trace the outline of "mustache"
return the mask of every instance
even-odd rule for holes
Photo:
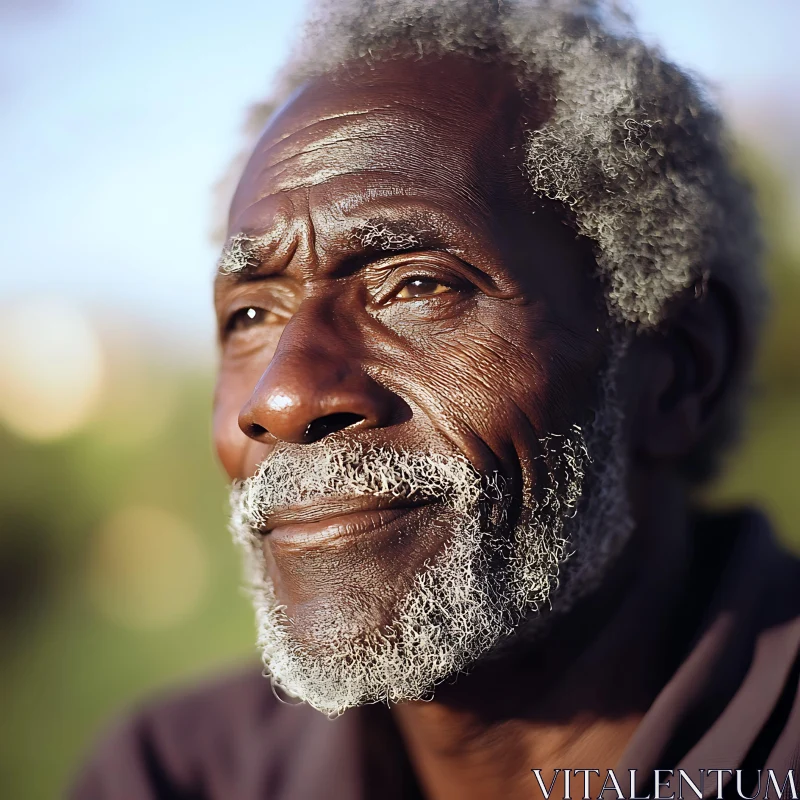
[[[233,484],[231,490],[231,504],[235,529],[254,532],[261,527],[269,516],[282,509],[324,499],[335,498],[345,499],[368,495],[395,500],[436,499],[457,512],[468,511],[489,494],[493,494],[499,483],[498,476],[482,477],[464,455],[406,451],[384,446],[376,446],[342,440],[299,447],[277,448],[261,463],[253,476]]]

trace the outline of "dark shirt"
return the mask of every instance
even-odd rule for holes
[[[695,582],[703,585],[702,612],[687,624],[698,630],[687,653],[642,720],[614,771],[620,776],[632,767],[651,777],[653,769],[684,769],[692,776],[700,768],[743,769],[745,793],[754,794],[757,770],[773,769],[780,785],[791,768],[800,782],[800,561],[777,546],[763,517],[750,511],[706,519],[697,529],[704,558],[695,561]],[[254,669],[148,705],[105,736],[68,796],[74,800],[331,800],[389,800],[422,797],[388,710],[381,705],[352,709],[333,721],[304,704],[290,705],[277,699],[268,680]],[[728,777],[726,795],[737,796]]]

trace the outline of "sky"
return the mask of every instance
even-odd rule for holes
[[[206,356],[213,351],[210,281],[217,253],[208,236],[212,218],[211,188],[241,144],[240,129],[247,106],[267,93],[273,72],[287,53],[293,32],[302,18],[302,4],[285,0],[173,0],[0,0],[0,154],[0,307],[22,303],[35,310],[37,298],[78,305],[107,320],[136,326],[162,341]],[[739,127],[777,153],[798,153],[800,72],[795,35],[800,28],[799,0],[668,0],[636,0],[630,4],[646,39],[660,43],[671,58],[709,78]]]

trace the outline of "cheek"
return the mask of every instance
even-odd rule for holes
[[[601,340],[575,344],[569,333],[537,322],[522,308],[516,315],[512,311],[492,320],[484,316],[480,323],[428,338],[425,346],[404,362],[417,365],[408,374],[415,404],[420,407],[439,433],[455,444],[479,471],[489,473],[499,469],[508,483],[508,491],[528,490],[538,482],[536,472],[542,452],[541,439],[549,434],[566,434],[575,423],[583,423],[594,402],[594,387],[603,352]]]
[[[218,388],[213,415],[213,440],[217,456],[224,470],[232,480],[239,476],[243,450],[246,446],[247,437],[240,430],[237,422],[238,410],[227,394],[221,393]]]
[[[520,475],[521,465],[534,459],[539,452],[538,441],[551,427],[546,400],[546,376],[530,358],[520,358],[518,352],[496,337],[482,335],[463,342],[447,356],[448,372],[446,400],[446,414],[452,427],[460,432],[463,439],[474,439],[474,446],[490,451],[508,480],[516,480]],[[497,351],[504,347],[502,357]]]
[[[585,338],[552,323],[540,321],[537,314],[525,313],[524,307],[516,314],[496,315],[463,340],[459,349],[454,348],[450,358],[466,387],[474,422],[490,439],[515,441],[525,428],[536,437],[565,433],[577,422],[582,424],[595,401],[594,392],[604,350],[602,337]]]
[[[240,412],[249,399],[261,375],[250,375],[243,371],[228,369],[223,365],[219,374],[214,397],[213,422],[213,440],[218,459],[230,479],[243,479],[252,474],[259,463],[266,455],[266,448],[250,439],[241,431],[238,422]]]
[[[529,427],[540,430],[546,422],[546,391],[549,383],[546,372],[540,365],[549,359],[531,355],[532,346],[519,343],[524,332],[516,330],[518,339],[510,339],[505,333],[483,326],[477,330],[461,330],[457,336],[439,337],[430,343],[415,369],[414,380],[426,397],[426,403],[433,412],[434,419],[445,420],[448,425],[468,428],[489,444],[513,437],[524,419]],[[542,352],[541,342],[533,346]]]

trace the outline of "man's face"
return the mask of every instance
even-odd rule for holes
[[[511,79],[503,72],[454,58],[434,63],[394,61],[367,72],[317,80],[304,87],[268,126],[247,166],[230,209],[228,246],[215,292],[222,351],[214,414],[215,441],[221,461],[232,479],[246,480],[274,458],[267,480],[282,483],[250,518],[275,606],[282,606],[292,642],[307,654],[327,652],[335,638],[363,642],[391,629],[398,610],[428,569],[468,526],[491,526],[494,537],[511,537],[534,497],[542,505],[560,479],[544,444],[591,420],[609,340],[599,286],[593,281],[590,251],[548,208],[528,196],[522,167],[523,127],[540,124],[534,103],[524,107]],[[380,474],[383,462],[394,464],[390,477]]]

